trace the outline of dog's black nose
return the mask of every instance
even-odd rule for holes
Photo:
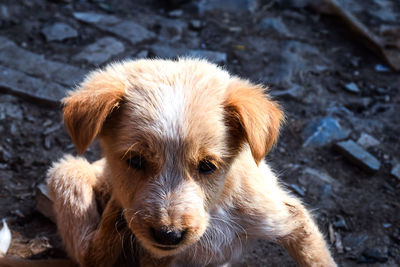
[[[176,245],[180,243],[183,239],[185,232],[171,227],[162,226],[162,227],[156,229],[152,228],[152,231],[155,241],[163,245]]]

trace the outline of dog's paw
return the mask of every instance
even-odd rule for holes
[[[79,157],[74,157],[70,155],[67,155],[59,161],[53,164],[53,166],[49,169],[47,183],[51,196],[55,203],[55,205],[60,204],[65,208],[65,206],[69,206],[72,210],[85,212],[89,208],[95,203],[94,192],[93,188],[96,182],[96,175],[93,167],[86,159]]]

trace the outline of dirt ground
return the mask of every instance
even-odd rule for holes
[[[79,68],[83,73],[112,60],[142,57],[173,57],[187,51],[205,50],[215,52],[221,64],[233,73],[270,87],[270,92],[284,107],[287,119],[278,144],[267,158],[286,186],[312,210],[319,225],[328,240],[337,263],[341,266],[400,266],[400,179],[391,173],[400,162],[400,75],[386,67],[385,62],[348,31],[348,27],[333,17],[319,14],[306,6],[289,4],[297,1],[237,1],[242,3],[258,2],[258,7],[241,15],[239,7],[218,9],[205,5],[197,6],[197,1],[143,1],[30,0],[24,1],[2,0],[0,4],[0,35],[11,41],[18,47],[50,60],[64,63]],[[0,84],[0,198],[0,218],[7,218],[13,237],[8,254],[26,258],[61,258],[66,256],[56,232],[56,226],[35,208],[36,186],[43,182],[49,165],[65,153],[75,153],[74,148],[62,124],[60,106],[48,101],[37,101],[37,97],[18,93]],[[76,18],[73,12],[93,12],[114,16],[123,21],[134,21],[147,29],[152,37],[135,43],[125,38],[124,34],[113,32]],[[361,1],[360,19],[373,29],[383,26],[400,27],[400,7],[396,1],[372,1]],[[236,266],[296,266],[285,251],[276,245],[260,240]],[[365,133],[375,139],[373,143],[357,142],[381,163],[378,171],[366,171],[361,163],[357,164],[335,148],[335,143],[344,140],[358,141]],[[308,124],[328,116],[340,124],[343,136],[330,139],[331,131],[324,143],[312,144],[309,138],[317,130],[305,131]],[[115,38],[110,56],[104,61],[96,57],[84,58],[75,56],[86,48],[102,37]],[[58,22],[68,24],[76,31],[76,35],[53,41],[42,29]],[[24,59],[20,58],[17,66],[3,55],[0,49],[0,67],[23,70]],[[377,16],[381,2],[392,3],[389,15]],[[95,144],[84,155],[94,161],[100,154]],[[52,76],[33,76],[46,82],[55,80]]]

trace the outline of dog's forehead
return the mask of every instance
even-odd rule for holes
[[[160,62],[154,61],[155,64],[135,65],[128,70],[130,77],[129,81],[130,85],[125,97],[126,110],[125,114],[132,123],[132,132],[138,131],[157,136],[164,140],[175,140],[179,143],[190,140],[193,144],[198,142],[198,146],[206,146],[218,151],[225,134],[223,103],[225,99],[227,86],[230,77],[228,73],[213,65],[202,61],[194,61]]]

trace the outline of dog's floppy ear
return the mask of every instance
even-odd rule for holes
[[[276,142],[278,137],[280,126],[283,120],[283,113],[279,105],[268,98],[264,92],[265,88],[239,79],[234,79],[229,86],[227,98],[225,103],[226,117],[229,128],[234,142],[241,144],[245,140],[249,143],[252,154],[257,164],[259,163]]]
[[[77,90],[70,92],[68,96],[63,99],[63,103],[64,107],[63,112],[64,122],[73,142],[77,149],[78,153],[83,153],[93,141],[100,132],[106,119],[114,109],[118,107],[121,100],[125,92],[125,86],[122,80],[111,72],[103,71],[95,71],[87,77]]]

